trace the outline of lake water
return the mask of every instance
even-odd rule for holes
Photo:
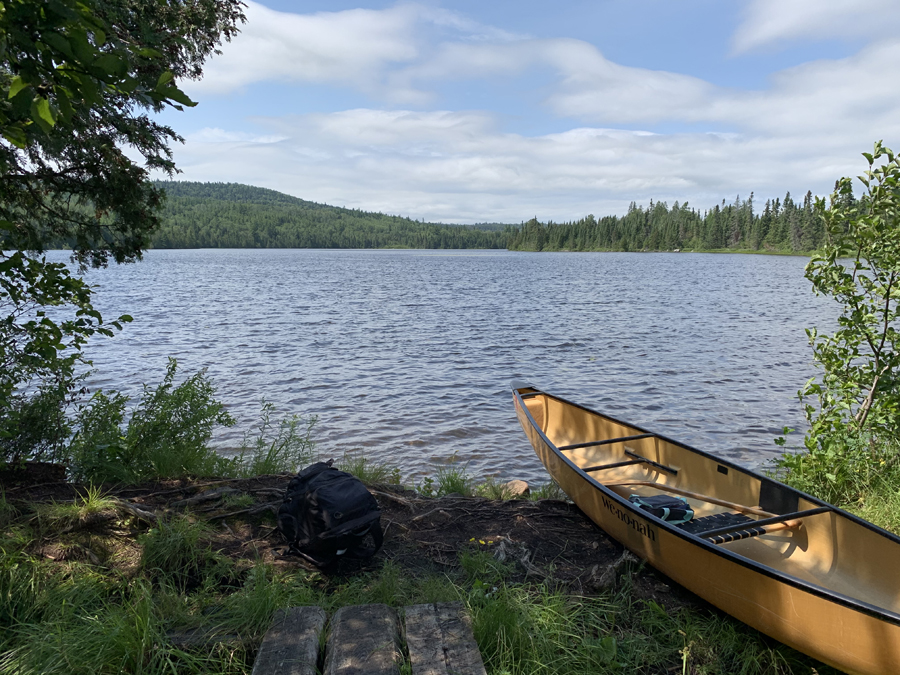
[[[784,426],[802,427],[802,413],[795,393],[814,372],[804,327],[831,327],[837,310],[828,300],[815,298],[803,276],[804,258],[734,255],[643,253],[527,253],[494,251],[221,250],[153,250],[142,263],[89,272],[88,281],[99,286],[95,302],[107,320],[128,312],[135,318],[116,338],[93,341],[88,350],[97,371],[89,384],[138,396],[141,384],[161,381],[169,355],[178,358],[182,375],[205,367],[239,425],[215,437],[216,446],[227,453],[257,418],[263,397],[283,412],[319,415],[315,436],[323,456],[337,456],[352,448],[400,466],[405,476],[433,473],[435,465],[454,457],[474,474],[543,481],[546,477],[516,420],[507,383],[514,378],[752,467],[778,453],[773,441]]]

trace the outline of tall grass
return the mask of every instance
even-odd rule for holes
[[[312,438],[312,431],[318,417],[313,416],[306,418],[299,415],[293,415],[282,419],[280,423],[273,422],[272,418],[275,408],[271,403],[263,401],[260,420],[255,430],[248,431],[245,435],[238,456],[224,471],[232,477],[247,477],[296,471],[315,459],[315,444]]]
[[[140,566],[148,579],[162,586],[170,585],[179,590],[184,591],[190,590],[202,584],[207,579],[215,580],[219,576],[229,576],[231,572],[231,563],[221,555],[213,551],[207,541],[209,530],[203,523],[191,521],[187,516],[180,516],[167,521],[163,520],[139,539],[142,546]]]
[[[345,453],[335,464],[336,468],[351,474],[366,484],[398,484],[401,479],[400,469],[386,462],[382,462],[366,457],[359,449]]]
[[[775,475],[785,483],[857,514],[875,524],[900,534],[900,454],[897,442],[867,437],[847,437],[832,437],[819,443],[811,451],[785,454],[775,460]]]
[[[131,577],[78,564],[50,565],[19,551],[0,551],[0,674],[75,673],[205,674],[249,672],[254,651],[278,608],[316,604],[331,612],[344,605],[382,602],[398,608],[417,603],[462,600],[472,617],[475,636],[490,675],[641,673],[675,673],[739,675],[786,675],[812,672],[813,662],[718,613],[701,609],[667,610],[655,602],[637,599],[626,573],[616,592],[596,597],[577,597],[551,584],[509,584],[512,567],[477,549],[460,552],[461,571],[417,577],[387,560],[379,570],[346,578],[330,579],[310,570],[281,571],[260,562],[251,568],[239,584],[219,584],[220,567],[203,542],[203,530],[182,519],[145,536],[142,569]],[[196,628],[213,641],[189,649],[178,646],[175,635]],[[177,570],[190,568],[203,580],[192,586],[178,582],[193,576]],[[819,675],[834,671],[817,665]]]

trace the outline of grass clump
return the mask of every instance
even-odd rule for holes
[[[71,503],[58,503],[40,504],[36,506],[34,517],[41,530],[45,532],[58,532],[71,529],[79,525],[83,525],[101,514],[114,508],[114,501],[104,496],[99,488],[91,486]]]
[[[351,474],[366,484],[399,484],[401,480],[400,469],[389,464],[373,460],[364,456],[360,450],[355,450],[345,453],[335,464],[336,468]]]
[[[276,408],[271,403],[263,401],[260,421],[256,430],[255,437],[250,431],[245,434],[238,456],[227,469],[226,473],[231,477],[248,477],[294,471],[311,462],[315,456],[315,444],[311,437],[313,428],[317,421],[316,415],[306,418],[299,415],[289,416],[277,424],[271,420]]]
[[[208,578],[215,580],[222,576],[228,576],[233,571],[229,569],[229,562],[222,556],[213,552],[207,541],[209,530],[205,525],[183,516],[166,521],[162,521],[140,538],[142,549],[140,564],[141,569],[149,580],[161,586],[171,586],[182,591],[194,590]]]

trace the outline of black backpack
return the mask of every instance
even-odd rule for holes
[[[380,549],[383,539],[378,503],[362,482],[350,474],[332,467],[333,460],[315,463],[299,472],[289,483],[283,502],[277,513],[277,527],[289,544],[288,552],[299,555],[321,568],[331,564],[341,555],[358,558],[370,558]],[[370,534],[375,546],[364,546],[364,541]]]
[[[651,514],[673,524],[677,525],[689,522],[693,517],[694,513],[688,502],[683,498],[665,495],[646,496],[632,495],[628,500]]]

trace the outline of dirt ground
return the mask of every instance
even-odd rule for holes
[[[329,576],[344,577],[375,568],[389,559],[411,574],[442,573],[459,569],[458,552],[466,548],[490,551],[495,557],[514,566],[513,581],[548,581],[576,595],[590,595],[613,585],[626,565],[634,571],[637,562],[572,504],[561,500],[492,500],[476,497],[448,496],[428,499],[400,486],[374,485],[369,487],[382,509],[383,549],[370,561],[345,560],[328,571]],[[105,495],[115,500],[115,513],[81,525],[91,536],[79,540],[79,545],[63,545],[51,536],[40,541],[36,552],[56,561],[78,557],[96,563],[126,569],[136,564],[139,554],[134,535],[151,526],[154,519],[187,512],[208,522],[213,533],[212,547],[235,559],[267,561],[282,569],[311,566],[299,557],[286,555],[286,545],[274,526],[274,515],[291,475],[272,475],[236,480],[170,481],[123,488],[107,488]],[[37,503],[70,502],[85,493],[86,487],[62,480],[58,470],[37,466],[25,474],[0,474],[0,487],[9,502],[27,511]],[[643,567],[632,577],[637,596],[654,600],[671,610],[682,605],[703,603],[650,568]],[[119,542],[110,547],[110,536]]]

